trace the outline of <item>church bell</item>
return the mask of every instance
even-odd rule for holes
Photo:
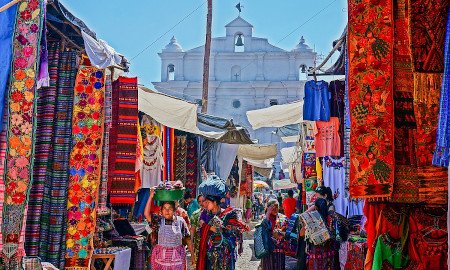
[[[241,38],[242,34],[239,34],[237,38],[237,40],[235,46],[241,47],[239,46],[244,46],[244,43],[242,41],[242,36]]]

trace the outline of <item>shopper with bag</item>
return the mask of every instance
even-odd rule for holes
[[[279,205],[278,200],[272,199],[268,201],[265,217],[259,226],[261,231],[261,236],[257,235],[260,239],[255,238],[255,253],[257,254],[257,244],[260,248],[262,243],[265,247],[266,251],[265,254],[260,254],[262,270],[285,270],[284,237],[287,221],[285,216],[279,213]]]
[[[334,214],[333,196],[330,188],[321,186],[316,189],[316,196],[317,198],[314,206],[300,216],[302,221],[302,229],[301,236],[304,232],[305,239],[307,240],[307,260],[308,270],[340,270],[339,257],[339,251],[340,245],[336,238],[336,217]]]

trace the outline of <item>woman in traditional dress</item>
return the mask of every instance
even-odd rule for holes
[[[277,200],[271,198],[267,204],[266,214],[262,224],[264,231],[263,233],[269,234],[270,238],[273,242],[274,250],[268,255],[262,258],[261,261],[262,270],[285,270],[285,255],[284,250],[286,247],[283,243],[286,222],[286,217],[282,214],[279,213],[279,204]]]
[[[339,257],[339,253],[340,245],[338,241],[336,241],[336,231],[335,227],[336,223],[336,219],[334,213],[333,196],[330,188],[321,186],[316,189],[316,198],[315,205],[307,211],[310,211],[317,210],[326,225],[331,237],[331,238],[322,244],[316,246],[308,241],[307,253],[307,257],[308,270],[340,270]]]
[[[242,215],[241,210],[235,209],[231,207],[224,209],[220,208],[221,197],[217,191],[218,196],[212,195],[204,195],[205,201],[205,207],[200,216],[201,236],[197,264],[197,270],[234,270],[237,257],[237,253],[242,253],[242,244],[243,240],[242,233],[250,228],[242,221]],[[239,244],[238,251],[236,250]]]
[[[161,206],[160,214],[151,214],[151,202],[154,196],[154,189],[152,188],[150,192],[150,196],[145,211],[145,216],[151,225],[152,231],[151,237],[153,250],[151,256],[151,262],[152,270],[186,270],[186,254],[184,242],[188,246],[189,252],[193,252],[189,229],[183,218],[175,214],[176,210],[175,201],[167,201],[161,202]]]

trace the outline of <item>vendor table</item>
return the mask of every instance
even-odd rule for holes
[[[114,253],[108,254],[104,253],[94,254],[92,255],[91,266],[91,270],[96,270],[95,265],[94,263],[96,259],[101,259],[105,264],[104,270],[129,270],[130,266],[131,254],[131,250],[132,249],[128,248]],[[113,261],[114,263],[114,269],[112,266]]]

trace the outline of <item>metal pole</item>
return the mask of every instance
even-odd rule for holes
[[[208,0],[208,11],[207,16],[206,33],[205,50],[204,54],[203,73],[203,80],[202,103],[202,113],[207,113],[208,101],[208,96],[209,74],[209,64],[211,44],[211,38],[212,16],[212,1],[214,0]]]

